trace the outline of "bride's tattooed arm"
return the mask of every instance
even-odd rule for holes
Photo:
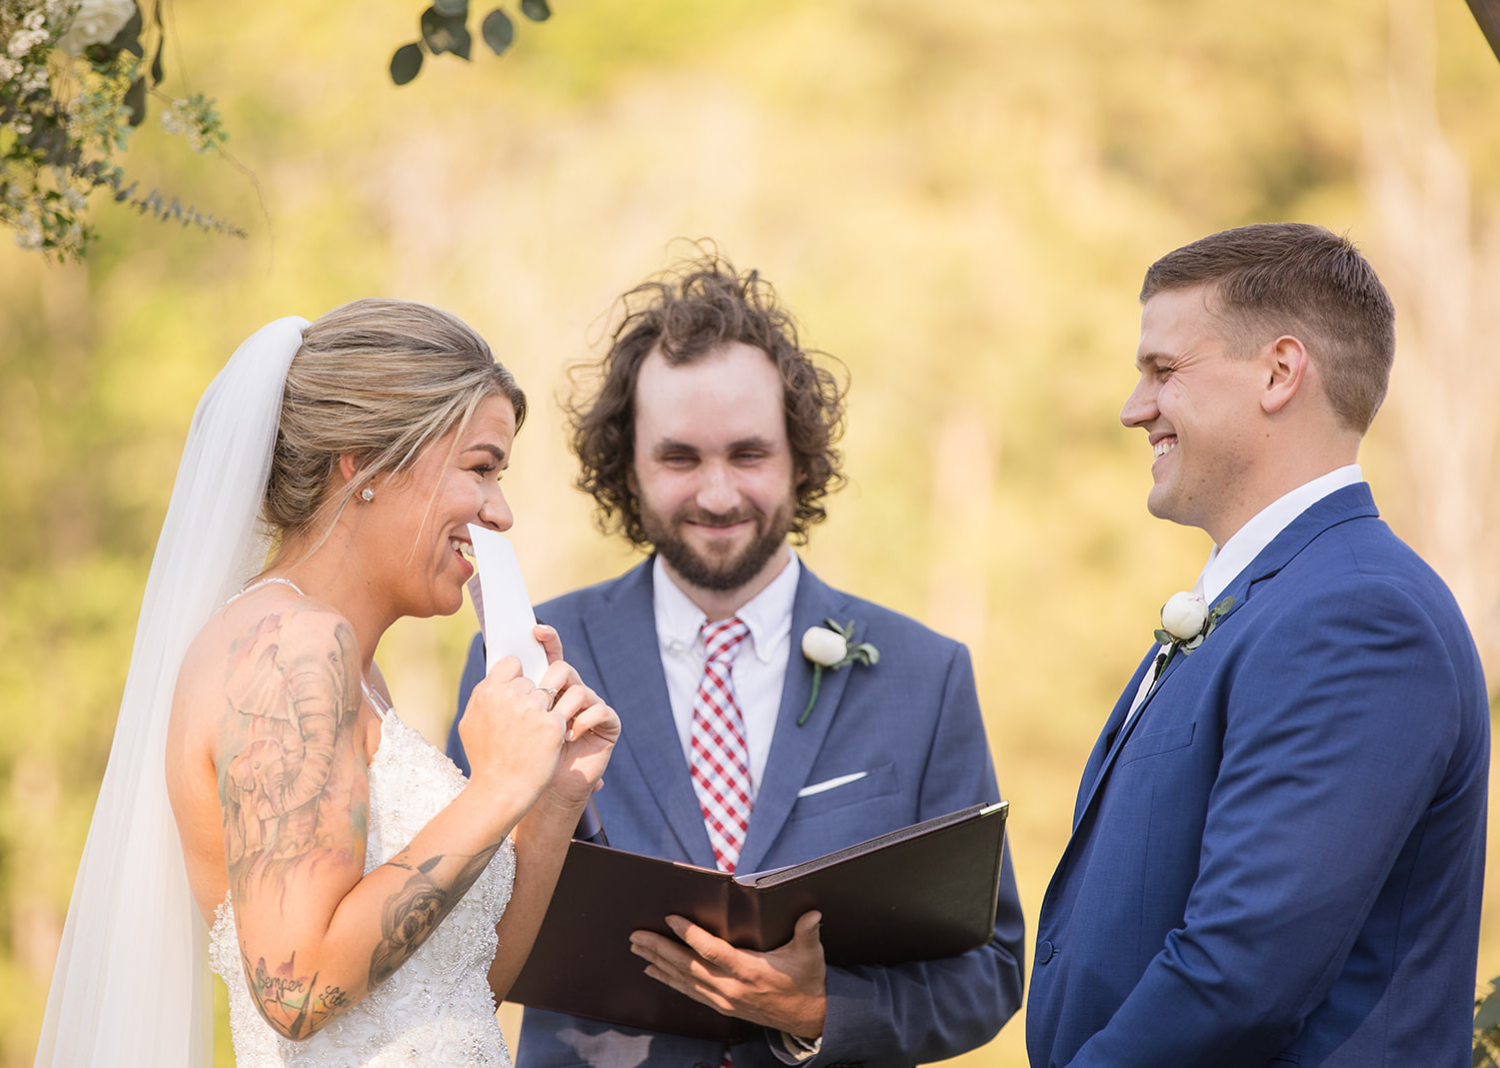
[[[264,618],[232,645],[224,683],[217,766],[226,857],[246,978],[256,1007],[271,1026],[287,1038],[306,1038],[386,979],[416,951],[477,878],[501,842],[474,842],[474,853],[411,847],[364,878],[368,807],[367,757],[359,730],[361,659],[353,630],[340,615],[306,604]]]
[[[430,874],[444,858],[440,855],[413,867],[408,853],[402,853],[389,862],[389,866],[411,870],[412,874],[400,892],[387,900],[382,919],[382,939],[371,958],[369,984],[372,988],[387,979],[426,939],[483,871],[499,847],[499,843],[479,854],[467,859],[447,887],[441,886]]]
[[[357,720],[361,701],[359,653],[351,626],[328,613],[296,609],[267,617],[232,647],[221,728],[218,776],[225,827],[226,857],[237,901],[280,883],[292,868],[312,862],[328,851],[357,844],[362,863],[363,833],[352,843],[347,832],[351,825],[362,828],[367,817],[367,781],[355,757]]]

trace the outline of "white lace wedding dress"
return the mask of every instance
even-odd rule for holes
[[[514,849],[508,839],[473,885],[423,945],[374,992],[305,1041],[292,1042],[275,1033],[259,1015],[249,994],[229,898],[218,910],[210,938],[210,963],[228,985],[231,1026],[238,1068],[395,1068],[399,1066],[508,1066],[512,1063],[497,1023],[487,974],[498,944],[495,927],[509,899],[515,871]],[[369,817],[366,873],[394,857],[464,787],[464,778],[451,762],[391,711],[382,713],[382,738],[369,769]]]

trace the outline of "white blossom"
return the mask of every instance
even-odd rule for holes
[[[1163,607],[1161,614],[1162,628],[1175,639],[1186,642],[1199,635],[1207,622],[1208,608],[1203,598],[1187,592],[1179,592],[1172,595]]]
[[[35,219],[27,212],[21,215],[16,222],[16,244],[23,249],[30,250],[40,248],[43,244],[43,236],[40,228]]]
[[[130,19],[137,9],[133,0],[82,0],[73,21],[65,34],[57,41],[57,47],[72,56],[79,56],[89,45],[110,42]]]
[[[22,29],[13,35],[7,47],[8,55],[15,60],[27,55],[37,47],[46,44],[49,39],[49,33],[44,29]]]
[[[803,636],[801,646],[804,656],[815,664],[825,667],[831,667],[844,659],[848,652],[847,642],[841,635],[827,628],[814,626],[807,629]]]

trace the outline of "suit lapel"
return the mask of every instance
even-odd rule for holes
[[[1249,602],[1257,584],[1272,577],[1322,532],[1340,523],[1357,518],[1378,516],[1368,484],[1361,483],[1335,491],[1313,504],[1274,538],[1215,600],[1232,595],[1235,603],[1218,621],[1221,628]],[[1075,831],[1093,800],[1097,795],[1117,755],[1149,710],[1151,704],[1166,687],[1173,673],[1182,667],[1189,654],[1178,653],[1171,661],[1134,716],[1109,739],[1109,728],[1129,705],[1141,678],[1139,669],[1117,704],[1106,730],[1097,742],[1088,766],[1093,768],[1098,752],[1105,752],[1091,781],[1087,769],[1083,781],[1090,784],[1075,808]],[[1203,655],[1215,647],[1205,644],[1194,655]],[[1149,671],[1153,652],[1143,667]]]
[[[803,726],[796,725],[806,706],[812,682],[812,667],[801,652],[801,637],[809,627],[822,625],[828,617],[843,623],[848,621],[848,599],[826,585],[803,565],[794,602],[787,669],[772,743],[746,839],[736,870],[755,873],[780,833],[826,739],[852,672],[860,669],[851,664],[837,671],[824,670],[817,704]]]
[[[1191,654],[1180,652],[1171,658],[1160,677],[1129,721],[1116,731],[1086,796],[1075,809],[1075,829],[1106,777],[1118,754],[1146,716],[1152,703]],[[1251,581],[1249,568],[1236,578],[1220,597],[1231,596],[1235,598],[1234,605],[1219,618],[1217,627],[1223,627],[1232,616],[1244,606]],[[1134,686],[1128,686],[1117,704],[1117,712],[1121,703],[1127,711],[1142,678],[1139,671],[1134,677]],[[1150,671],[1158,650],[1153,648],[1144,666],[1146,671]],[[1200,647],[1196,655],[1211,647],[1206,645]],[[1108,739],[1102,737],[1096,748]]]
[[[582,621],[603,685],[605,698],[618,712],[622,721],[622,739],[613,759],[618,762],[624,754],[633,761],[690,862],[712,869],[716,865],[673,717],[657,639],[652,591],[652,562],[650,558],[599,594],[597,602],[586,606]]]
[[[1105,766],[1106,758],[1111,755],[1132,700],[1140,685],[1144,673],[1149,671],[1158,650],[1154,647],[1136,671],[1118,699],[1090,754],[1080,781],[1081,785],[1075,806],[1074,823],[1075,830]]]

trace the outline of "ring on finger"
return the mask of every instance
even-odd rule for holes
[[[548,710],[554,709],[558,699],[558,690],[552,687],[544,686],[539,686],[538,690],[547,694],[549,699]]]

